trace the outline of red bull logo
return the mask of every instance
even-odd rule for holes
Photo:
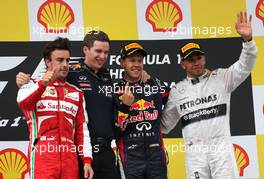
[[[131,116],[129,121],[130,123],[139,122],[145,120],[149,121],[152,120],[157,120],[158,116],[158,110],[155,110],[151,113],[147,111],[142,112],[141,110],[138,114],[139,115]]]
[[[29,166],[28,161],[26,155],[22,152],[16,149],[9,148],[1,151],[0,152],[0,178],[3,179],[24,179],[27,172],[29,172]]]
[[[143,111],[147,109],[151,108],[155,109],[154,103],[153,101],[149,102],[150,101],[144,101],[146,100],[142,99],[140,100],[139,100],[131,105],[130,107],[130,111],[134,110],[137,111]]]
[[[73,11],[69,5],[63,1],[61,0],[47,0],[46,2],[41,5],[38,11],[37,18],[38,22],[44,26],[46,30],[46,32],[53,33],[64,33],[68,32],[69,27],[74,21],[74,15]]]
[[[262,22],[264,27],[264,0],[259,0],[259,1],[256,7],[255,11],[256,17],[260,19]]]
[[[124,128],[127,126],[125,126],[128,120],[127,117],[128,119],[128,114],[123,113],[119,111],[118,112],[118,126],[122,127],[120,128]]]
[[[145,15],[147,23],[148,22],[151,24],[154,32],[176,31],[176,28],[179,22],[181,22],[183,18],[182,13],[180,8],[174,1],[170,0],[153,0],[155,1],[151,2],[147,9]]]
[[[236,159],[237,166],[239,171],[239,175],[242,176],[244,176],[244,171],[247,166],[248,168],[249,162],[249,158],[247,152],[240,146],[236,144],[233,144],[234,148],[235,155]]]
[[[69,65],[70,69],[75,70],[82,68],[80,67],[82,66],[78,63],[73,63],[75,64],[71,64]]]

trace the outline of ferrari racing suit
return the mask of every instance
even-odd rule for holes
[[[88,118],[85,109],[85,102],[83,92],[76,87],[64,81],[58,80],[51,82],[46,86],[42,86],[42,81],[36,81],[32,80],[28,84],[24,85],[19,89],[17,99],[18,105],[22,110],[26,118],[30,134],[29,156],[30,160],[30,174],[31,178],[40,179],[54,178],[69,179],[79,179],[78,168],[77,151],[84,164],[85,163],[92,164],[92,151],[89,133],[87,126]]]

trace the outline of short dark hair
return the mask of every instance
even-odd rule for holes
[[[93,45],[95,40],[96,41],[106,42],[110,43],[110,40],[108,36],[105,32],[101,31],[91,30],[93,31],[89,31],[85,36],[83,42],[83,47],[86,46],[90,49]]]
[[[71,53],[70,49],[69,40],[70,39],[66,38],[59,37],[53,41],[48,43],[48,44],[44,45],[46,46],[44,47],[42,52],[44,59],[48,59],[51,60],[51,53],[55,50],[66,50],[70,52]]]

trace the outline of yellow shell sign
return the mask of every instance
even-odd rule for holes
[[[233,144],[234,148],[235,155],[236,159],[237,166],[239,171],[239,175],[242,176],[244,175],[244,170],[249,164],[249,159],[248,155],[244,149],[240,146],[236,144]]]
[[[26,173],[29,172],[29,167],[28,163],[27,158],[24,153],[16,149],[13,149],[9,148],[2,151],[0,151],[0,179],[1,177],[1,173],[3,179],[24,179]]]
[[[264,25],[264,0],[260,0],[257,5],[255,10],[256,16],[257,17],[263,22],[263,27]]]
[[[145,15],[146,19],[152,26],[154,32],[158,32],[175,31],[177,30],[177,24],[182,21],[182,14],[181,10],[177,4],[171,0],[153,0],[147,8]]]
[[[64,33],[68,31],[69,27],[74,21],[74,15],[73,11],[69,5],[63,1],[61,0],[47,0],[46,2],[41,5],[38,11],[37,18],[38,18],[38,22],[42,24],[45,28],[46,32],[53,33]]]

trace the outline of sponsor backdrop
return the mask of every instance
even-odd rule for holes
[[[242,10],[252,14],[253,34],[259,50],[256,66],[252,74],[232,95],[231,108],[231,130],[239,171],[241,178],[264,178],[264,80],[263,76],[264,62],[264,0],[225,0],[219,1],[201,0],[197,1],[191,0],[117,0],[113,1],[91,0],[80,0],[76,1],[70,0],[16,0],[3,2],[0,7],[1,28],[0,33],[0,179],[28,178],[27,148],[28,132],[25,118],[17,106],[16,99],[17,88],[15,84],[15,76],[20,70],[38,77],[44,69],[40,52],[44,44],[58,36],[68,37],[72,42],[72,57],[82,57],[81,47],[84,34],[90,30],[102,30],[108,33],[111,39],[111,49],[107,65],[114,80],[120,79],[122,70],[120,70],[118,54],[121,46],[129,42],[136,41],[140,42],[148,52],[148,56],[144,60],[146,71],[164,81],[171,86],[186,76],[179,65],[180,60],[178,50],[181,45],[188,41],[195,41],[201,43],[206,52],[208,68],[213,69],[218,67],[225,68],[235,62],[239,57],[241,47],[241,40],[235,30],[236,13]],[[186,179],[184,144],[181,133],[180,123],[170,134],[166,135],[165,143],[169,157],[169,178]]]

